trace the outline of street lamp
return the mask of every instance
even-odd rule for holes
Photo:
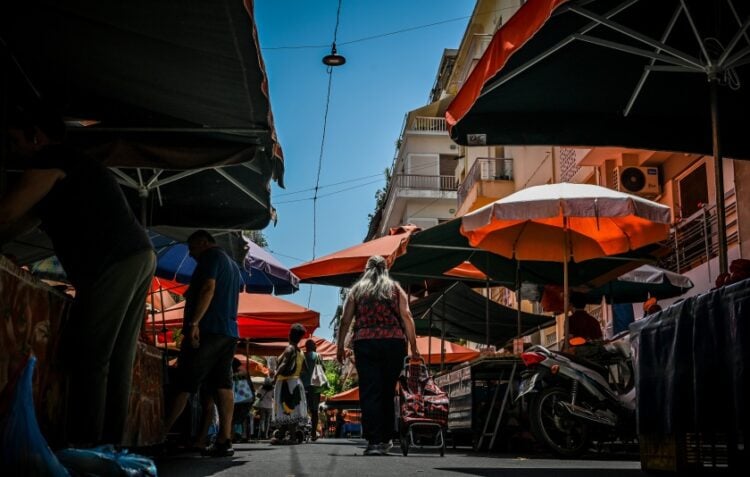
[[[324,56],[322,60],[323,63],[328,66],[333,67],[344,65],[346,62],[346,58],[343,56],[337,54],[336,45],[334,42],[332,46],[331,54]]]

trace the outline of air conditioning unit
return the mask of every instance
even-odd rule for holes
[[[623,167],[616,167],[613,172],[612,183],[612,189],[645,197],[656,197],[661,193],[658,168],[654,167],[642,167],[627,166]]]

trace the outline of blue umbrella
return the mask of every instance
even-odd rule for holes
[[[253,242],[246,241],[247,252],[241,263],[239,263],[244,287],[246,292],[251,293],[284,295],[296,292],[299,287],[299,279],[268,252]],[[189,254],[187,244],[173,241],[165,243],[163,236],[152,236],[158,259],[157,263],[156,276],[176,281],[180,283],[189,283],[191,277],[196,266],[196,262]]]

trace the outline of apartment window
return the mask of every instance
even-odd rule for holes
[[[708,204],[708,189],[707,174],[705,161],[677,180],[678,185],[679,201],[681,216],[683,218],[689,217],[701,209],[701,204]]]

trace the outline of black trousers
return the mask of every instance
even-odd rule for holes
[[[311,418],[312,432],[312,436],[317,436],[317,430],[319,418],[320,393],[310,388],[306,389],[306,396],[308,409],[308,413]]]
[[[372,339],[354,341],[354,351],[359,378],[360,404],[362,412],[362,426],[364,438],[371,444],[377,444],[388,441],[392,436],[395,429],[395,411],[394,406],[395,388],[398,377],[402,369],[406,355],[406,342],[402,339]]]

